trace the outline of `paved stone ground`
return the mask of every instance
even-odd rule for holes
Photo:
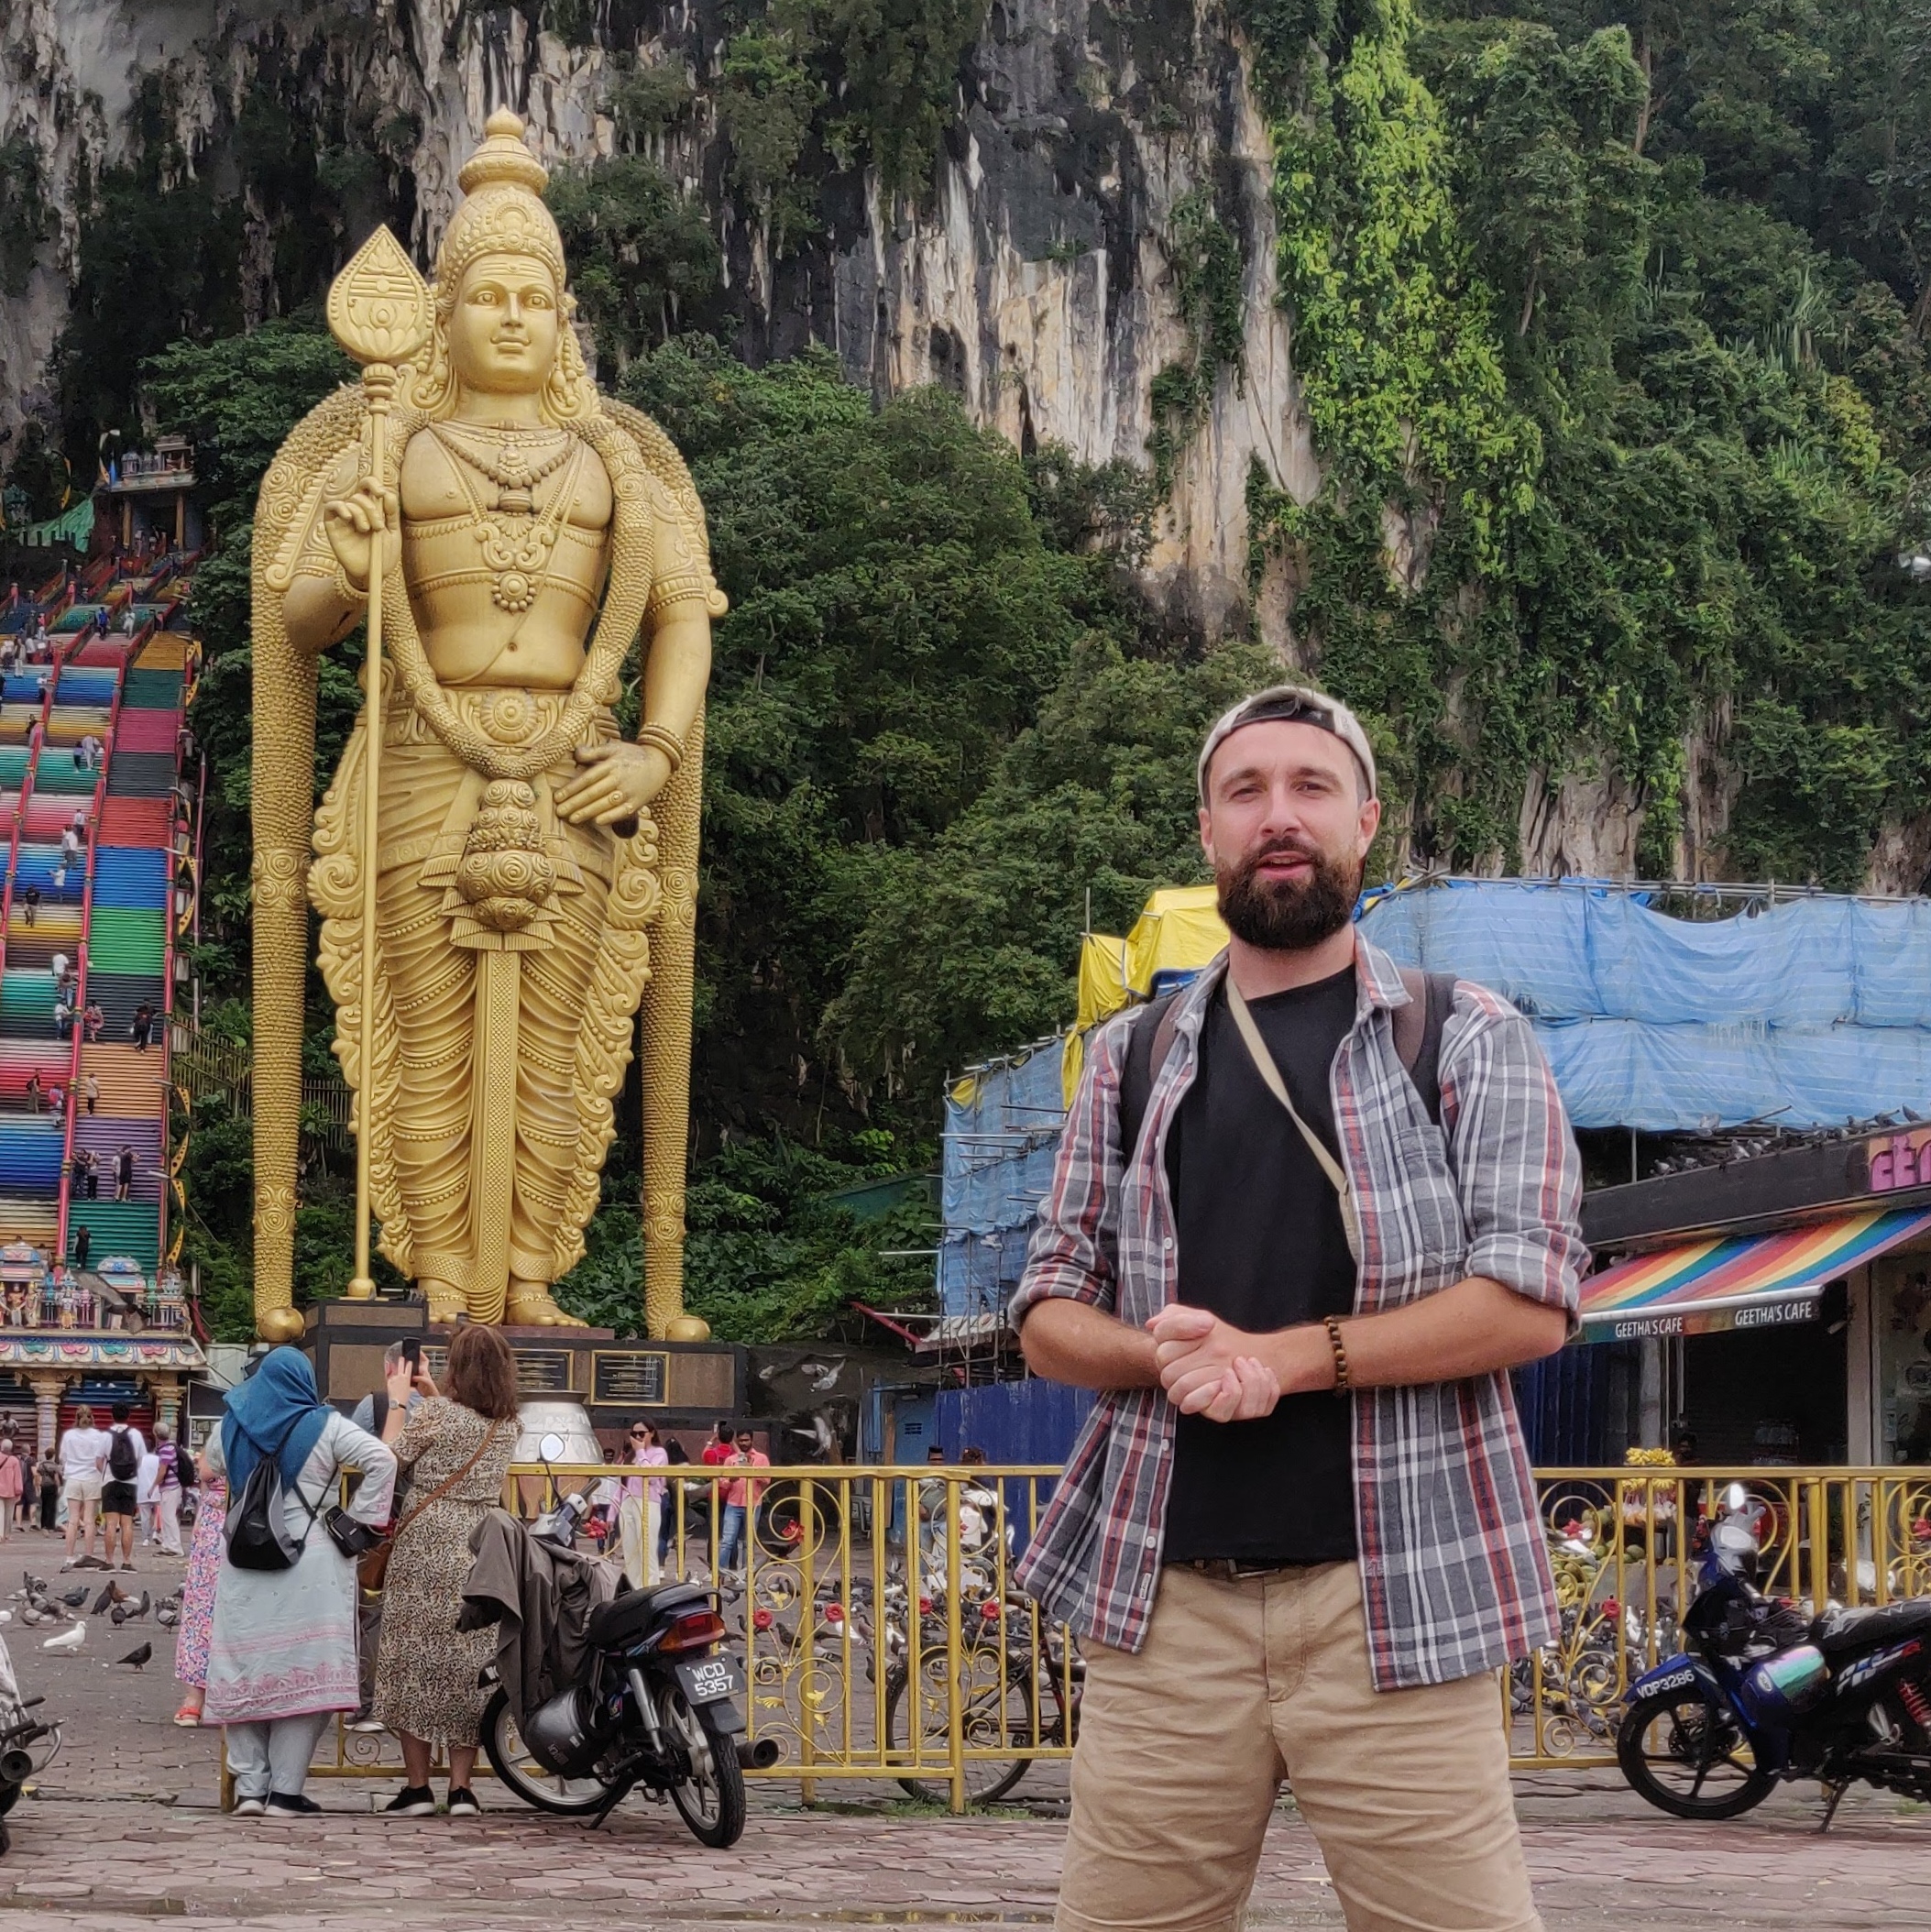
[[[960,1821],[824,1784],[818,1810],[799,1808],[791,1784],[758,1785],[748,1835],[730,1853],[704,1851],[668,1810],[633,1800],[598,1834],[517,1807],[485,1780],[482,1819],[383,1821],[370,1810],[389,1788],[348,1780],[312,1784],[326,1817],[293,1824],[227,1819],[214,1809],[216,1739],[172,1727],[171,1642],[149,1622],[113,1630],[100,1619],[77,1656],[38,1652],[41,1632],[5,1627],[20,1677],[66,1724],[66,1749],[9,1818],[14,1849],[0,1866],[0,1932],[122,1932],[146,1919],[173,1917],[223,1932],[518,1932],[596,1926],[602,1932],[765,1932],[847,1922],[1043,1924],[1049,1919],[1063,1832],[1063,1775],[1044,1767],[1027,1780],[1030,1805]],[[1875,1794],[1854,1795],[1828,1837],[1817,1837],[1816,1793],[1800,1787],[1729,1825],[1691,1826],[1650,1811],[1610,1773],[1525,1776],[1518,1784],[1526,1840],[1549,1932],[1700,1932],[1705,1927],[1846,1932],[1931,1926],[1931,1812]],[[1271,1830],[1252,1916],[1256,1927],[1340,1927],[1343,1923],[1310,1833],[1285,1804]],[[41,1574],[47,1545],[16,1538],[0,1548],[0,1565],[21,1556]],[[154,1591],[177,1586],[180,1564],[152,1560],[135,1580]],[[111,1664],[147,1634],[157,1657],[139,1675]]]

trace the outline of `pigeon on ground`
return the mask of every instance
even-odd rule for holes
[[[121,1601],[126,1609],[126,1615],[131,1619],[139,1619],[147,1615],[151,1606],[151,1601],[148,1592],[143,1590],[138,1598],[128,1607],[129,1599],[124,1597]]]
[[[85,1601],[91,1592],[84,1585],[70,1589],[62,1594],[60,1601],[70,1608],[77,1608]]]
[[[111,1621],[115,1627],[119,1627],[128,1619],[130,1613],[122,1605],[114,1605],[110,1611]]]
[[[153,1649],[151,1642],[143,1642],[132,1652],[116,1661],[117,1664],[129,1665],[138,1672],[152,1656]]]
[[[21,1619],[26,1627],[35,1627],[47,1619],[41,1615],[30,1607],[22,1610]]]
[[[178,1607],[163,1606],[156,1610],[156,1619],[162,1628],[172,1629],[179,1624],[181,1613]]]
[[[102,1614],[119,1599],[118,1586],[110,1581],[96,1597],[92,1607],[91,1614],[96,1616]]]
[[[76,1621],[71,1629],[43,1641],[42,1650],[77,1651],[84,1641],[86,1625]]]
[[[46,1579],[37,1577],[29,1572],[23,1570],[23,1580],[26,1590],[29,1597],[45,1592]]]

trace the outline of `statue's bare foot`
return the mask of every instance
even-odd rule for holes
[[[433,1323],[448,1323],[455,1322],[467,1313],[466,1303],[461,1291],[452,1284],[439,1280],[424,1279],[417,1283],[425,1297],[429,1322]]]
[[[506,1326],[587,1326],[586,1323],[564,1311],[551,1296],[547,1284],[510,1279],[504,1319]]]

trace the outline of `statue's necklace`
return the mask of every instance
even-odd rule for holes
[[[461,460],[455,472],[467,499],[483,562],[492,577],[492,602],[508,614],[520,615],[530,608],[547,580],[549,557],[574,495],[586,445],[566,434],[563,447],[538,466],[511,452],[516,467],[510,470],[507,444],[498,456],[503,475],[463,447],[440,423],[431,427],[440,445]],[[574,456],[575,461],[541,517],[532,520],[530,489]],[[472,468],[489,478],[501,492],[495,512],[485,508],[466,471]],[[521,527],[504,521],[513,516]]]
[[[493,456],[477,454],[462,439],[454,423],[435,425],[438,439],[450,453],[495,484],[500,493],[497,510],[504,514],[530,514],[533,509],[532,493],[535,486],[560,467],[578,445],[567,434],[546,430],[520,432],[507,425],[497,430],[498,443]],[[558,445],[548,457],[534,463],[517,444],[523,441],[544,441],[560,434]]]

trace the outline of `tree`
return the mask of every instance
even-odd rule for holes
[[[1278,661],[1257,644],[1229,643],[1199,659],[1128,656],[1116,638],[1092,632],[1079,643],[1036,722],[1013,741],[982,795],[933,844],[893,852],[871,872],[872,906],[850,950],[849,976],[827,1012],[825,1027],[861,1081],[931,1093],[948,1069],[1051,1031],[1071,1016],[1082,930],[1125,931],[1154,888],[1203,876],[1194,810],[1194,763],[1207,727],[1232,701],[1278,675]]]
[[[1101,554],[1074,556],[1048,547],[1032,516],[1025,468],[1007,445],[972,427],[953,400],[931,390],[901,397],[876,412],[822,349],[758,372],[741,368],[712,342],[675,342],[630,370],[624,393],[656,416],[687,456],[710,516],[714,566],[733,607],[717,629],[708,743],[698,1078],[707,1135],[759,1131],[767,1120],[814,1135],[843,1080],[820,1026],[896,852],[927,847],[977,798],[1010,741],[1029,726],[1087,631],[1125,624],[1112,564]],[[870,1090],[861,1080],[844,1100],[864,1105]]]
[[[145,363],[142,380],[161,424],[194,438],[199,476],[205,478],[215,548],[195,572],[193,612],[207,658],[191,721],[213,772],[202,890],[214,943],[238,939],[250,904],[251,663],[248,653],[249,575],[255,496],[276,450],[307,411],[356,372],[313,311],[205,345],[181,340]],[[360,701],[355,680],[357,650],[324,654],[318,722],[318,784],[330,773]]]

